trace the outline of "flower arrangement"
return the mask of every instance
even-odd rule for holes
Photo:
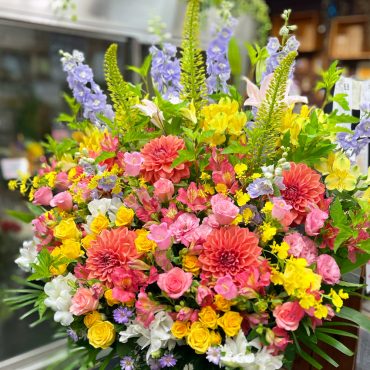
[[[134,86],[124,80],[117,66],[115,44],[106,51],[104,68],[112,105],[107,104],[107,97],[94,81],[92,72],[80,52],[62,53],[62,62],[73,97],[66,97],[72,112],[58,117],[73,130],[72,137],[58,143],[50,138],[44,145],[51,155],[35,177],[10,181],[9,187],[29,197],[34,239],[24,243],[16,263],[30,274],[19,294],[7,300],[15,306],[33,305],[31,312],[39,311],[40,321],[52,318],[62,326],[83,353],[77,363],[105,368],[111,360],[118,359],[117,369],[207,368],[274,369],[291,368],[295,353],[319,370],[323,366],[305,350],[310,349],[325,361],[338,366],[335,360],[320,349],[320,340],[349,355],[351,351],[332,335],[354,336],[345,329],[346,322],[338,323],[336,317],[347,319],[370,330],[370,321],[344,303],[361,285],[344,282],[343,275],[369,260],[370,176],[361,174],[349,155],[369,141],[369,113],[362,118],[354,133],[337,123],[357,123],[358,118],[307,106],[305,97],[290,96],[290,82],[299,43],[290,33],[294,27],[288,25],[289,11],[283,14],[282,40],[270,39],[267,48],[256,48],[254,58],[258,62],[257,85],[247,79],[247,101],[227,81],[230,75],[226,50],[231,28],[221,28],[208,52],[209,58],[205,65],[198,41],[199,0],[189,0],[185,22],[181,58],[170,43],[154,47],[142,66],[134,69],[146,82],[151,67],[154,97],[140,85]],[[322,77],[319,87],[327,90],[326,100],[346,104],[345,96],[331,96],[330,91],[342,73],[334,64]]]

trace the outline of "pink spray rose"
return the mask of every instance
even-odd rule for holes
[[[171,180],[169,180],[164,178],[160,178],[160,179],[156,181],[153,185],[154,185],[154,194],[158,199],[161,202],[168,202],[172,197],[174,193],[174,186]]]
[[[325,254],[321,254],[316,260],[317,264],[316,272],[320,275],[322,276],[324,282],[331,285],[337,284],[339,280],[341,275],[340,270],[334,258],[329,255]]]
[[[306,216],[305,227],[305,231],[307,235],[312,236],[318,235],[320,230],[324,225],[325,221],[328,217],[328,213],[321,210],[317,208],[315,208],[311,210],[311,212]]]
[[[67,191],[66,191],[59,193],[53,197],[53,198],[50,202],[50,206],[55,207],[57,207],[65,211],[69,211],[72,207],[73,203],[72,202],[72,198],[71,194]]]
[[[222,225],[226,225],[231,223],[235,219],[239,212],[239,208],[235,205],[233,203],[230,199],[220,194],[215,194],[217,195],[212,196],[211,201],[212,210],[218,223]]]
[[[34,195],[34,199],[33,203],[37,205],[43,205],[48,206],[53,197],[53,195],[51,189],[48,187],[44,186],[42,187],[41,187],[36,191]]]
[[[127,152],[125,153],[124,153],[125,173],[128,176],[138,176],[140,172],[142,163],[143,163],[143,158],[140,152],[135,152],[131,153]]]
[[[176,266],[169,271],[165,273],[159,275],[157,283],[160,289],[166,293],[167,293],[170,298],[176,299],[182,296],[190,287],[192,283],[192,274],[185,272],[181,269]]]
[[[67,190],[71,183],[68,178],[68,174],[65,172],[61,172],[56,175],[56,179],[55,183],[56,187],[60,190]]]
[[[283,304],[276,307],[273,312],[273,316],[275,317],[277,326],[288,331],[295,331],[298,327],[300,322],[304,315],[304,311],[297,301],[292,302],[287,302]]]
[[[166,223],[161,223],[160,225],[154,224],[150,226],[150,232],[147,237],[151,240],[155,241],[157,245],[160,250],[164,250],[168,249],[171,244],[171,234]]]
[[[96,310],[99,304],[99,300],[96,297],[94,291],[87,288],[78,288],[78,289],[72,299],[72,304],[70,308],[71,313],[77,316]]]
[[[219,278],[218,279],[214,288],[214,289],[218,294],[222,295],[225,299],[230,300],[235,299],[238,293],[238,290],[232,279],[230,275],[227,275]]]
[[[284,199],[275,197],[272,200],[273,203],[272,216],[278,220],[285,227],[289,226],[293,221],[295,216],[289,211],[292,209],[292,206],[286,203]]]

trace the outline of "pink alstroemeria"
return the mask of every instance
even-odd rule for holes
[[[244,105],[259,107],[261,103],[265,100],[267,91],[273,76],[273,72],[264,77],[264,79],[262,80],[260,89],[252,82],[247,78],[243,77],[247,84],[246,88],[248,97],[244,103]],[[287,85],[284,101],[287,105],[298,103],[302,103],[307,104],[308,102],[307,97],[295,95],[289,95],[290,90],[292,82],[291,80],[288,80]]]

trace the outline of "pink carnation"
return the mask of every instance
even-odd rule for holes
[[[123,154],[123,158],[125,165],[125,175],[130,176],[138,176],[140,172],[143,161],[144,160],[140,152],[135,152],[131,153],[127,152]]]
[[[289,234],[284,237],[284,241],[289,244],[290,248],[288,252],[291,255],[298,258],[305,258],[309,265],[315,262],[318,254],[317,246],[313,240],[306,236],[304,236],[297,232]]]
[[[174,193],[174,187],[173,182],[167,179],[161,178],[154,183],[154,194],[158,199],[161,202],[168,202],[172,197]]]
[[[220,194],[215,194],[217,195],[212,196],[211,201],[212,210],[215,216],[215,218],[220,225],[227,225],[231,223],[236,217],[239,213],[239,208],[235,205],[233,203],[230,199]]]
[[[341,275],[340,270],[334,258],[329,255],[325,254],[321,254],[316,260],[317,264],[316,272],[320,275],[322,276],[324,282],[328,284],[333,285],[339,282]]]
[[[193,214],[189,213],[185,213],[180,215],[177,219],[170,227],[170,231],[176,242],[180,242],[187,246],[190,244],[191,233],[199,226],[199,219]]]
[[[167,272],[159,275],[157,283],[160,289],[166,293],[170,298],[176,299],[181,297],[190,287],[192,283],[192,274],[188,272],[184,272],[181,268],[175,267]]]
[[[276,307],[273,312],[273,316],[275,317],[277,326],[288,331],[294,331],[298,329],[299,324],[305,313],[297,301],[292,302],[287,302],[283,304]]]
[[[72,304],[70,308],[70,312],[75,315],[79,316],[92,311],[96,310],[99,304],[99,299],[95,296],[94,291],[87,288],[78,288],[75,294],[72,299]]]
[[[66,191],[59,193],[53,197],[53,198],[50,202],[50,206],[55,207],[57,207],[65,211],[67,211],[71,210],[73,205],[72,198],[71,194],[67,191]]]
[[[52,190],[48,187],[44,186],[42,187],[41,187],[36,191],[34,195],[34,199],[33,203],[37,205],[41,205],[48,206],[53,197],[53,195]]]
[[[325,221],[328,217],[328,213],[321,210],[317,208],[315,208],[311,210],[311,212],[306,216],[305,227],[305,231],[307,235],[312,236],[318,235],[320,230],[324,225]]]

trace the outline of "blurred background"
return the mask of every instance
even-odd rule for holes
[[[17,171],[34,170],[43,158],[43,148],[38,143],[47,133],[57,138],[68,135],[68,131],[54,121],[58,114],[66,109],[62,96],[63,91],[68,91],[65,75],[61,68],[59,50],[71,52],[74,48],[82,51],[94,72],[96,82],[105,88],[102,64],[105,51],[111,42],[117,42],[119,46],[119,62],[126,80],[137,82],[136,77],[125,65],[140,65],[155,39],[147,27],[154,18],[165,23],[168,40],[179,46],[186,1],[179,0],[0,0],[0,288],[16,285],[11,279],[12,275],[20,274],[13,262],[24,239],[31,235],[29,227],[11,219],[6,213],[6,209],[21,210],[25,207],[20,196],[8,190],[7,182]],[[242,59],[242,73],[246,76],[250,72],[245,42],[254,43],[264,46],[269,36],[277,35],[282,24],[281,14],[284,9],[292,9],[291,23],[298,26],[296,34],[300,43],[299,56],[296,64],[295,83],[298,94],[307,96],[312,104],[320,105],[323,97],[314,90],[318,72],[328,67],[337,58],[340,66],[345,68],[345,75],[359,81],[370,80],[370,0],[234,0],[233,14],[239,21],[236,32]],[[44,324],[29,330],[28,325],[34,318],[19,321],[20,312],[13,314],[0,302],[0,369],[20,369],[19,365],[1,361],[35,350],[34,354],[37,358],[37,349],[51,342],[53,329]],[[203,0],[202,23],[202,44],[205,49],[210,37],[216,8],[223,0]],[[365,338],[358,346],[357,369],[370,369],[369,347]],[[25,365],[27,369],[42,368]],[[355,108],[352,114],[360,114]]]

